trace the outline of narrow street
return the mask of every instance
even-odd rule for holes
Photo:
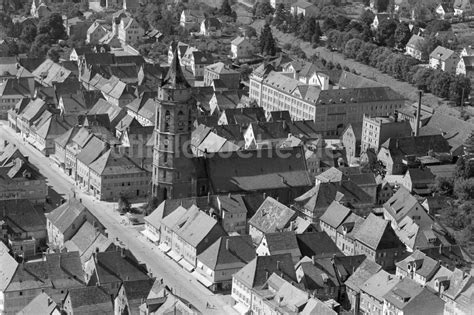
[[[121,224],[122,217],[114,209],[117,204],[100,201],[76,189],[76,198],[81,199],[83,204],[96,216],[107,229],[109,238],[114,240],[118,238],[139,260],[147,265],[149,271],[158,279],[163,278],[165,284],[172,288],[174,293],[190,302],[204,314],[238,314],[232,309],[230,295],[218,295],[214,294],[202,285],[189,273],[163,253],[140,233],[138,228]],[[65,199],[71,198],[75,190],[74,181],[49,159],[27,143],[23,143],[18,134],[8,127],[7,122],[0,120],[0,142],[6,140],[17,145],[22,153],[29,157],[29,161],[36,166],[47,179],[47,184]],[[207,301],[213,308],[206,308]]]

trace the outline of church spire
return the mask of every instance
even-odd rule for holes
[[[179,61],[178,50],[178,45],[176,45],[173,54],[173,58],[166,76],[163,81],[162,87],[167,87],[176,89],[179,88],[190,88],[191,86],[186,79],[184,75]]]

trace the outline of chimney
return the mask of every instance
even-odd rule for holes
[[[208,192],[207,199],[208,206],[210,203],[210,198],[211,194],[212,193]]]
[[[269,275],[268,269],[265,273],[265,277],[268,281]]]
[[[315,265],[316,256],[314,255],[312,255],[311,260],[312,260],[312,264]]]
[[[277,261],[276,266],[277,270],[280,270],[280,261]]]
[[[421,110],[422,92],[423,91],[419,90],[419,100],[416,113],[415,124],[415,134],[413,135],[418,136],[419,134],[419,130],[420,120]]]
[[[439,255],[442,255],[442,243],[440,243],[439,248]]]
[[[229,238],[226,238],[225,242],[226,246],[226,250],[229,251]]]
[[[264,191],[263,196],[264,201],[266,198],[266,193]]]

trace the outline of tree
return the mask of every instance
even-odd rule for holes
[[[37,30],[36,27],[30,24],[27,24],[22,30],[20,37],[21,40],[27,43],[31,43],[34,41],[37,34]]]
[[[61,39],[66,39],[67,35],[66,32],[61,15],[57,13],[54,13],[49,16],[45,17],[39,21],[38,26],[38,34],[48,34],[50,38],[51,43],[56,42]]]
[[[48,59],[49,59],[56,63],[59,62],[60,54],[58,49],[56,48],[52,48],[48,50],[47,55]]]
[[[427,25],[425,29],[426,34],[430,35],[434,35],[439,32],[442,31],[447,31],[451,29],[451,25],[449,21],[443,20],[434,20],[432,21],[427,23]]]
[[[274,10],[272,6],[270,5],[269,1],[266,1],[262,2],[257,2],[254,6],[254,11],[255,9],[254,16],[259,17],[263,17],[273,14]]]
[[[367,43],[363,43],[356,55],[355,60],[361,62],[365,64],[369,64],[370,59],[372,52],[378,47],[374,44],[370,43],[365,42]]]
[[[288,14],[283,3],[280,3],[277,7],[275,11],[275,14],[273,19],[272,24],[277,27],[277,29],[281,30],[281,28],[286,20],[287,20],[287,14]]]
[[[375,0],[374,3],[375,9],[379,12],[386,12],[388,10],[390,2],[389,0]]]
[[[431,81],[429,86],[429,90],[435,95],[442,98],[448,98],[449,96],[450,91],[449,91],[452,78],[450,74],[440,70],[435,70],[433,74],[433,78]]]
[[[474,178],[465,179],[463,178],[459,178],[455,180],[454,187],[454,194],[461,200],[470,200],[474,199]]]
[[[344,55],[349,58],[355,58],[358,52],[364,43],[359,39],[354,38],[354,39],[349,40],[345,45],[344,51]]]
[[[152,27],[157,28],[159,24],[162,19],[162,11],[160,7],[156,4],[148,4],[146,7],[146,16],[144,20],[146,20],[148,24]]]
[[[410,30],[408,26],[405,22],[398,23],[398,24],[394,35],[396,47],[400,49],[404,49],[409,40],[410,40],[411,34]]]
[[[232,14],[232,9],[230,5],[229,0],[224,0],[221,6],[220,10],[220,14],[228,16],[231,16]]]
[[[320,41],[320,37],[322,36],[322,32],[320,26],[319,21],[315,21],[315,27],[313,35],[311,39],[311,42],[314,43],[319,43]]]
[[[322,27],[322,29],[325,33],[332,30],[336,29],[336,22],[330,17],[326,17],[323,22]]]
[[[343,15],[339,15],[334,19],[337,29],[341,31],[344,31],[350,22],[351,20],[345,16]]]
[[[311,17],[307,17],[301,25],[300,29],[299,34],[302,39],[306,41],[311,41],[313,34],[315,34],[316,25],[317,23],[315,19]]]
[[[375,14],[370,10],[364,10],[361,14],[359,18],[360,21],[366,25],[368,25],[372,24],[375,17]]]
[[[269,24],[267,22],[262,29],[260,37],[260,53],[264,55],[271,55],[271,56],[275,55],[276,51],[275,41],[274,40],[271,29]]]
[[[375,35],[376,42],[381,45],[390,47],[394,47],[395,43],[395,31],[397,27],[397,23],[395,20],[391,19],[386,19],[388,20],[382,20],[382,21],[377,28]]]
[[[471,84],[470,79],[462,75],[455,75],[452,79],[450,84],[449,93],[449,99],[456,102],[456,103],[460,107],[463,97],[465,101],[466,99],[470,94],[471,88]]]
[[[131,206],[130,203],[126,197],[122,196],[120,196],[118,200],[118,209],[117,209],[120,213],[124,213],[129,211]]]
[[[449,178],[441,177],[437,176],[435,180],[435,182],[431,188],[432,191],[438,193],[442,195],[451,195],[453,192],[454,187],[454,183],[453,179]]]
[[[418,41],[417,46],[416,48],[420,50],[421,52],[421,56],[422,60],[426,61],[429,60],[429,56],[434,49],[439,45],[437,38],[433,36],[428,37],[421,41]]]

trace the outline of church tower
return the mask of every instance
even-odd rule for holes
[[[152,193],[160,202],[166,199],[194,196],[196,191],[195,184],[195,172],[190,145],[193,123],[197,115],[197,111],[192,88],[185,78],[180,65],[176,50],[167,74],[158,90],[158,103],[155,124],[153,158]]]

